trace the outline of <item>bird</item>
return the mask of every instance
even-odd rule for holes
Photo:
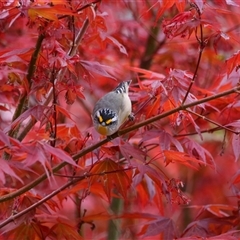
[[[132,104],[128,94],[129,87],[132,80],[124,81],[119,84],[116,88],[105,95],[97,101],[94,107],[92,114],[93,125],[98,133],[104,136],[110,136],[116,132],[117,132],[120,127],[127,119],[134,120],[134,117],[132,113]]]

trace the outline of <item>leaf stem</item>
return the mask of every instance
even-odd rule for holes
[[[221,128],[221,129],[225,129],[227,131],[231,132],[235,134],[236,134],[238,133],[230,128],[224,126],[206,117],[202,115],[187,109],[186,110],[186,111],[199,117],[202,118],[202,119],[207,121]]]
[[[198,58],[196,66],[194,73],[194,74],[189,85],[186,93],[184,98],[182,102],[182,104],[183,106],[188,96],[190,91],[191,91],[192,86],[194,83],[197,76],[197,73],[199,69],[199,67],[201,60],[203,51],[206,45],[206,43],[204,41],[203,37],[203,33],[202,24],[200,24],[200,40],[197,36],[197,28],[196,31],[196,37],[198,41],[200,46]]]

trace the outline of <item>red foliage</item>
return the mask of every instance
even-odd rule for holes
[[[235,1],[204,1],[198,0],[184,1],[115,1],[87,0],[17,1],[0,2],[0,187],[0,239],[167,239],[239,239],[240,181],[239,161],[240,153],[239,123],[240,101],[239,68],[240,64],[239,43],[239,3]],[[125,122],[118,132],[109,138],[103,138],[93,129],[91,115],[94,105],[99,98],[114,88],[119,81],[132,79],[129,95],[132,101],[135,120]]]

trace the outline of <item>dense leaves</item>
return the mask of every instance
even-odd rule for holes
[[[0,2],[0,206],[0,239],[196,239],[200,238],[217,239],[239,239],[240,179],[239,163],[240,151],[239,123],[240,99],[239,11],[240,6],[237,1],[165,0],[118,1],[62,0],[44,1],[40,0],[26,1],[13,0]],[[101,96],[115,88],[119,81],[132,79],[129,95],[133,104],[134,122],[126,121],[116,134],[105,139],[93,129],[91,114],[95,103]]]

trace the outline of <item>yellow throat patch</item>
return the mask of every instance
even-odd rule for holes
[[[98,129],[97,129],[100,134],[103,135],[107,135],[107,127],[103,126],[99,125],[101,126],[98,126]]]

